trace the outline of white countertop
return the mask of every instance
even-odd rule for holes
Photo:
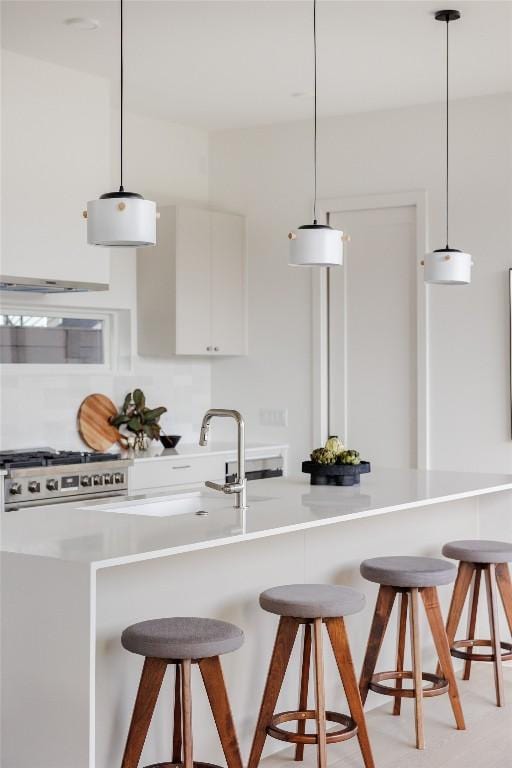
[[[220,500],[220,505],[205,518],[191,513],[168,517],[152,517],[135,514],[122,514],[96,509],[109,501],[36,507],[4,513],[1,522],[1,550],[28,555],[35,555],[88,564],[95,569],[239,542],[324,525],[336,523],[512,489],[512,475],[491,475],[466,473],[389,469],[374,469],[371,474],[362,476],[361,486],[345,487],[310,486],[308,477],[270,479],[248,483],[248,508],[244,516],[232,507],[233,498],[211,491],[211,497]],[[120,499],[111,499],[111,503],[118,503]]]
[[[236,456],[237,451],[236,444],[232,443],[214,442],[209,443],[205,446],[201,446],[197,443],[187,444],[183,444],[179,443],[177,447],[173,449],[166,449],[158,442],[153,442],[147,450],[141,453],[126,452],[136,463],[159,459],[186,458],[190,459],[198,456],[226,454]],[[250,458],[255,455],[276,456],[280,455],[288,446],[284,444],[252,443],[246,443],[245,449],[246,457]]]

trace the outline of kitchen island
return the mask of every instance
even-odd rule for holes
[[[249,484],[247,511],[233,509],[231,498],[212,492],[118,501],[30,508],[3,514],[2,522],[2,594],[3,745],[2,764],[11,768],[108,768],[119,766],[142,661],[120,648],[121,629],[138,620],[167,615],[206,615],[232,621],[243,628],[247,639],[241,650],[222,659],[244,756],[248,751],[276,626],[275,618],[258,609],[258,592],[276,584],[306,581],[349,584],[363,590],[368,596],[367,610],[347,620],[357,667],[364,652],[376,589],[358,576],[361,559],[384,554],[439,555],[443,542],[458,538],[512,538],[512,476],[408,470],[376,469],[353,488],[310,486],[307,477],[264,480]],[[171,680],[165,682],[140,765],[170,759]],[[194,716],[203,726],[194,733],[197,759],[223,763],[214,727],[199,681],[194,677]],[[298,658],[293,658],[279,707],[296,707]],[[328,659],[327,692],[329,699],[341,695]],[[392,638],[383,648],[382,664],[392,665]],[[449,600],[450,587],[440,589],[444,608]],[[432,648],[425,646],[425,662],[434,662]],[[279,749],[279,744],[268,742],[268,748]]]

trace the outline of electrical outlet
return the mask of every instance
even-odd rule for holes
[[[277,427],[288,427],[288,413],[287,409],[260,409],[260,423],[262,426]]]

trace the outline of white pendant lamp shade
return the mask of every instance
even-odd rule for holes
[[[449,23],[458,20],[460,16],[460,12],[456,10],[443,10],[435,13],[435,19],[446,23],[446,169],[446,246],[426,254],[421,263],[424,267],[424,282],[430,284],[455,285],[468,285],[471,281],[471,268],[473,264],[471,255],[456,249],[450,248],[448,244],[449,240]]]
[[[302,226],[288,235],[290,242],[290,257],[289,262],[290,266],[311,266],[328,267],[341,266],[343,262],[343,232],[327,226],[314,224]]]
[[[430,284],[461,285],[469,284],[471,280],[471,276],[472,258],[470,254],[454,249],[445,248],[434,251],[425,255],[424,262],[424,278],[425,282]]]
[[[316,28],[316,0],[313,0],[313,41],[314,63],[314,131],[313,150],[314,184],[313,223],[301,226],[296,230],[289,233],[290,249],[289,266],[328,267],[342,266],[343,261],[343,232],[326,225],[318,224],[316,216],[317,202],[317,81]]]
[[[120,147],[120,185],[118,191],[105,193],[97,200],[89,201],[83,215],[87,222],[87,242],[92,245],[107,247],[137,247],[154,246],[156,242],[156,221],[157,217],[156,202],[144,199],[139,193],[125,192],[123,185],[123,174],[124,68],[123,0],[120,0]]]
[[[108,247],[144,247],[156,244],[156,203],[134,194],[118,192],[105,194],[99,199],[88,202],[87,207],[87,242],[92,245]]]

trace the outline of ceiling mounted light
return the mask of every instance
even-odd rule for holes
[[[99,199],[87,202],[87,210],[83,214],[87,221],[87,243],[94,245],[108,247],[139,247],[156,245],[156,202],[144,199],[141,194],[125,191],[123,185],[123,130],[124,108],[124,71],[123,48],[124,44],[123,25],[123,0],[120,0],[120,185],[118,191],[105,193]]]
[[[321,266],[326,267],[341,266],[343,262],[343,233],[327,225],[317,224],[317,86],[317,53],[316,30],[316,0],[313,0],[313,36],[314,70],[314,147],[313,155],[314,165],[314,188],[313,223],[301,226],[295,231],[289,233],[288,237],[290,241],[290,266]]]
[[[446,247],[439,249],[427,254],[422,262],[424,266],[424,279],[426,283],[433,284],[458,285],[470,284],[471,278],[471,268],[473,263],[471,255],[449,247],[449,22],[457,20],[462,16],[458,10],[443,10],[435,13],[435,19],[446,23],[446,202]]]

